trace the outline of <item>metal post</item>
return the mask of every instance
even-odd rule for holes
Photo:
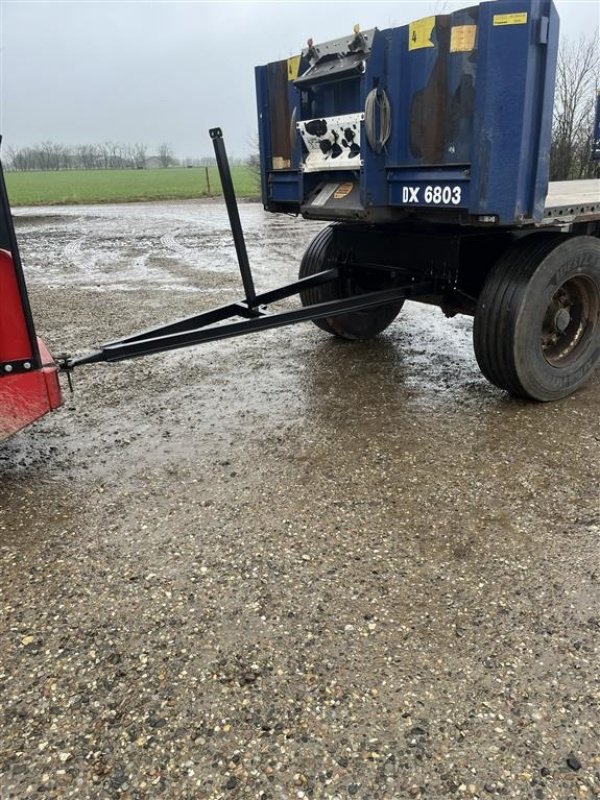
[[[249,263],[233,184],[221,128],[214,128],[209,130],[209,134],[213,142],[218,169],[237,254],[238,261],[247,304],[251,308],[256,306],[256,294],[251,269]]]

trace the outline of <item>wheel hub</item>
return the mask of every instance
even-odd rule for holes
[[[561,308],[556,312],[554,320],[554,324],[555,328],[558,333],[563,334],[567,329],[570,323],[571,319],[571,314],[567,308]]]
[[[556,367],[561,367],[578,356],[587,345],[598,322],[599,306],[599,296],[597,287],[587,276],[579,275],[569,279],[554,293],[547,308],[542,327],[541,338],[542,352],[547,362]]]

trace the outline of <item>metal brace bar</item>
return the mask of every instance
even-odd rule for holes
[[[105,343],[104,347],[128,342],[154,338],[160,335],[169,335],[216,323],[235,316],[242,315],[242,303],[231,303],[211,310],[177,320],[171,323],[156,326],[120,339]],[[248,307],[244,306],[244,312]]]
[[[80,365],[101,362],[113,362],[167,351],[206,342],[229,338],[278,327],[374,307],[419,294],[426,294],[432,291],[432,283],[426,282],[383,291],[373,292],[341,300],[336,300],[304,307],[299,309],[245,320],[240,322],[199,329],[193,329],[150,339],[130,340],[106,345],[100,350],[83,357],[70,359],[63,364],[63,368],[69,369]]]
[[[237,316],[248,318],[259,316],[265,313],[257,309],[251,309],[244,303],[231,303],[211,310],[177,320],[172,323],[156,326],[126,337],[106,343],[102,346],[107,347],[112,345],[153,338],[163,335],[173,334],[203,327]],[[338,278],[338,269],[331,269],[300,280],[275,290],[269,291],[256,296],[256,302],[259,307],[292,296],[302,290],[314,287]]]
[[[257,296],[257,303],[261,305],[267,305],[289,297],[299,293],[304,290],[328,283],[336,279],[339,275],[339,269],[335,268],[320,272],[287,285],[261,294]]]

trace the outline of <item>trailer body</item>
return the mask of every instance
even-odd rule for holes
[[[600,358],[600,181],[569,181],[548,186],[550,147],[560,19],[551,0],[495,0],[447,14],[430,16],[396,28],[360,30],[316,46],[311,39],[296,57],[256,67],[262,198],[266,211],[294,213],[334,223],[314,239],[301,264],[300,276],[307,277],[332,266],[343,272],[336,285],[303,294],[303,303],[387,288],[408,278],[417,286],[428,278],[429,288],[412,299],[439,305],[449,317],[459,312],[475,316],[474,349],[483,373],[496,385],[516,394],[540,400],[557,399],[574,390],[592,373]],[[369,317],[330,318],[316,323],[328,332],[347,339],[366,338],[382,331],[401,310],[401,302],[370,310]]]

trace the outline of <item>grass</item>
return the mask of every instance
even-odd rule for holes
[[[34,172],[9,172],[5,174],[9,198],[11,206],[28,205],[87,204],[194,198],[221,194],[221,185],[216,167],[208,167],[208,185],[205,167],[139,170],[85,170]],[[257,198],[260,192],[258,175],[250,168],[243,166],[231,166],[234,185],[238,196]]]

